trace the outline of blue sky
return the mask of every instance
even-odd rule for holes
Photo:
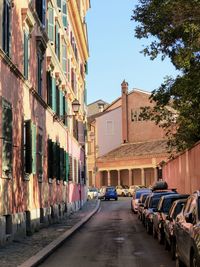
[[[129,84],[129,90],[136,88],[148,91],[158,88],[163,81],[163,78],[168,75],[175,76],[176,72],[171,62],[167,59],[163,61],[159,59],[152,61],[147,57],[140,53],[146,43],[150,42],[146,40],[139,40],[134,37],[134,31],[135,23],[130,19],[137,0],[91,0],[91,8],[86,16],[88,30],[90,57],[88,63],[87,90],[88,98],[88,104],[97,100],[102,99],[110,103],[121,95],[121,82],[125,79]]]

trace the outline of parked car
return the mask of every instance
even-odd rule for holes
[[[174,230],[175,234],[176,242],[176,266],[183,266],[184,263],[188,267],[200,267],[200,191],[197,191],[188,197],[186,202],[185,207],[181,213],[177,216]]]
[[[153,236],[158,238],[158,240],[160,244],[163,243],[164,239],[164,222],[174,201],[178,199],[185,199],[189,196],[185,194],[171,194],[169,195],[165,195],[160,198],[158,205],[156,210],[154,210],[153,217]]]
[[[88,187],[88,191],[87,198],[88,200],[93,199],[98,197],[98,189],[94,187]]]
[[[117,185],[116,187],[117,195],[120,196],[124,196],[122,197],[128,196],[128,188],[130,188],[126,185]]]
[[[134,213],[137,213],[138,209],[138,205],[139,199],[140,198],[142,194],[147,193],[151,193],[151,190],[146,188],[143,188],[136,190],[132,198],[131,203],[131,208]]]
[[[131,185],[130,187],[129,185],[128,192],[128,196],[134,196],[132,195],[136,192],[135,191],[141,188],[146,188],[146,186],[142,185]]]
[[[163,195],[174,194],[175,194],[175,192],[170,190],[157,190],[159,191],[152,192],[148,198],[148,202],[145,202],[145,207],[143,212],[144,224],[146,228],[147,232],[147,233],[152,234],[153,228],[153,213],[157,208],[158,203],[160,199]]]
[[[112,199],[118,200],[118,196],[116,190],[114,186],[104,186],[106,187],[102,187],[100,190],[99,195],[99,199],[109,200]]]
[[[166,217],[164,223],[164,236],[165,248],[168,250],[170,250],[172,259],[175,260],[175,256],[176,240],[174,232],[176,217],[182,210],[187,199],[181,199],[174,201],[170,209],[169,213]]]
[[[145,207],[145,202],[147,198],[150,194],[151,193],[143,193],[140,197],[140,198],[138,202],[138,219],[142,221],[142,220],[143,216],[142,218],[143,211]]]

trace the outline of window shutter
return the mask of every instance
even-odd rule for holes
[[[35,126],[32,122],[31,128],[32,136],[32,173],[35,174],[36,174],[36,124]]]
[[[67,48],[66,44],[63,44],[62,49],[62,64],[63,70],[66,76],[67,72]]]
[[[10,56],[11,44],[11,23],[10,19],[11,15],[10,1],[8,0],[4,0],[3,3],[4,3],[3,8],[3,41],[2,46],[5,53],[9,56]]]
[[[54,42],[54,10],[51,4],[49,2],[48,7],[48,36],[50,41]]]
[[[2,138],[3,136],[2,143],[2,167],[3,175],[6,177],[10,174],[12,173],[12,111],[11,104],[2,98]]]
[[[29,38],[28,33],[24,32],[24,75],[27,80],[28,78],[28,62],[29,64],[28,59],[29,61],[28,56],[29,58],[28,52],[28,48],[29,44],[28,46]]]
[[[29,120],[24,122],[24,154],[24,161],[25,165],[24,169],[25,173],[32,173],[32,135],[31,120]]]
[[[57,154],[56,156],[57,148],[57,144],[53,142],[53,178],[56,178],[57,176],[57,162],[56,158]]]
[[[56,178],[58,180],[60,180],[60,148],[59,144],[56,143],[56,175],[57,173]]]
[[[66,99],[65,100],[65,115],[69,114],[68,113],[68,103]],[[68,118],[69,117],[65,116],[65,125],[68,126]]]
[[[64,149],[62,148],[58,149],[60,150],[60,180],[64,180],[63,171],[64,173]]]
[[[55,113],[56,113],[56,82],[55,78],[52,78],[52,108]]]
[[[59,103],[60,101],[59,105],[60,111],[59,110],[59,115],[62,119],[64,115],[63,110],[63,93],[60,89],[59,92]]]
[[[66,151],[65,154],[66,167],[65,180],[67,183],[69,179],[69,172],[70,164],[69,159],[69,155]]]
[[[57,0],[57,7],[61,9],[61,0]]]
[[[67,20],[67,4],[66,0],[62,0],[62,15],[63,25],[66,29],[68,25]]]
[[[39,134],[37,136],[37,172],[39,175],[40,176],[43,174],[43,153],[42,136],[43,135]],[[40,178],[42,177],[40,177],[38,177]]]
[[[42,22],[42,12],[43,4],[43,0],[37,0],[36,3],[36,10],[39,20],[40,18],[41,24]]]

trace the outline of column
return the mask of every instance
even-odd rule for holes
[[[120,178],[120,170],[118,170],[118,185],[122,184],[121,183]]]
[[[108,180],[107,183],[109,187],[111,185],[110,172],[111,171],[107,171],[108,177],[107,176]]]
[[[144,185],[145,185],[145,181],[144,168],[142,168],[141,171],[141,184]]]
[[[154,181],[155,183],[158,179],[158,174],[156,166],[154,169]]]
[[[132,185],[132,169],[129,169],[129,185],[128,183],[129,186]]]

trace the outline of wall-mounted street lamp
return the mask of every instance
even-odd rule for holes
[[[73,114],[67,114],[63,116],[61,116],[59,117],[56,113],[53,117],[53,120],[56,121],[60,119],[62,120],[63,119],[68,117],[71,118],[77,115],[79,111],[80,107],[80,104],[78,100],[76,99],[74,99],[72,103],[72,110]]]

